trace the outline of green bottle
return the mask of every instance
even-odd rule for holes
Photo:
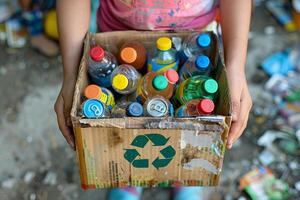
[[[184,104],[191,100],[196,99],[209,99],[213,100],[215,99],[218,88],[218,83],[213,79],[207,76],[202,75],[198,75],[190,78],[181,83],[178,87],[176,91],[175,98],[182,104]]]

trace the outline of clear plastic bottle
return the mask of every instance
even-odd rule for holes
[[[149,59],[148,60],[148,71],[160,72],[164,72],[169,69],[172,68],[176,71],[178,69],[178,65],[177,52],[176,50],[172,48],[172,42],[170,38],[166,37],[162,37],[157,40],[156,44],[156,48],[154,52],[154,56]]]
[[[193,76],[200,75],[205,75],[209,76],[212,70],[212,66],[209,57],[208,57],[204,55],[200,55],[196,57],[192,57],[187,60],[182,67],[179,74],[180,74],[180,80],[182,81],[187,79]]]
[[[189,57],[188,58],[197,56],[201,54],[210,55],[210,52],[212,41],[210,34],[205,32],[203,33],[198,33],[192,34],[185,39],[183,45],[183,49],[185,56]]]
[[[107,106],[109,110],[113,110],[112,109],[115,105],[115,100],[113,95],[111,91],[105,88],[101,87],[97,86],[99,85],[90,84],[92,85],[88,85],[85,89],[84,94],[87,99],[97,99],[99,100]]]
[[[165,97],[166,99],[170,99],[173,95],[174,91],[174,84],[178,81],[179,77],[177,72],[174,69],[170,69],[163,73],[149,72],[143,77],[141,79],[138,86],[137,91],[137,100],[142,103],[146,101],[147,98],[159,95]]]
[[[141,77],[141,76],[133,66],[124,64],[119,66],[113,71],[111,78],[112,86],[114,90],[120,94],[127,95],[125,94],[130,94],[136,91],[137,89],[138,83]]]
[[[201,75],[197,75],[199,76],[194,76],[184,81],[177,87],[175,97],[181,104],[184,104],[191,100],[196,99],[209,99],[214,100],[216,96],[218,89],[218,83],[213,79],[207,76]]]
[[[87,118],[92,119],[103,118],[110,117],[110,113],[106,106],[99,100],[95,99],[89,99],[85,101],[82,106],[82,114]]]
[[[117,61],[113,54],[104,50],[101,46],[96,45],[90,49],[89,56],[88,70],[89,76],[92,82],[102,87],[106,87],[107,88],[111,87],[111,74],[113,71],[117,66]]]
[[[148,98],[144,105],[146,115],[148,116],[155,117],[164,117],[169,115],[170,113],[170,109],[169,111],[170,106],[170,102],[166,99],[163,97],[159,96],[155,96],[155,97]]]
[[[128,117],[139,117],[143,116],[144,112],[144,108],[143,107],[140,103],[136,102],[132,102],[122,101],[116,105],[112,111],[112,117],[117,118],[122,118],[127,116]]]
[[[214,102],[212,100],[208,99],[196,99],[188,102],[177,109],[175,115],[177,117],[192,117],[204,115],[208,115],[212,114],[215,108]]]

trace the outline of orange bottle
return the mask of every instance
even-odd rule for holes
[[[173,96],[174,88],[174,84],[178,81],[179,77],[177,72],[172,69],[170,69],[163,73],[159,73],[151,71],[146,74],[140,81],[137,90],[137,101],[144,103],[148,98],[159,95],[167,99],[169,99]]]
[[[147,57],[147,53],[145,47],[141,43],[133,41],[129,41],[125,43],[124,43],[122,47],[120,48],[119,57],[119,62],[122,64],[127,64],[131,65],[137,69],[138,71],[142,71],[145,65]]]

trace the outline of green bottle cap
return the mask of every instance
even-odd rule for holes
[[[165,76],[161,75],[156,76],[153,80],[153,84],[152,82],[154,88],[160,91],[166,89],[168,86],[168,81]]]
[[[218,89],[218,83],[213,79],[209,79],[205,81],[204,84],[204,89],[207,93],[212,94],[216,93]]]

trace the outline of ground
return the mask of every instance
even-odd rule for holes
[[[1,95],[0,108],[2,114],[0,118],[0,184],[0,200],[38,199],[49,200],[88,199],[92,200],[105,199],[106,190],[82,191],[79,184],[79,177],[75,154],[66,144],[57,127],[55,114],[53,110],[53,105],[59,91],[62,77],[62,68],[61,57],[49,59],[41,55],[29,47],[16,50],[7,48],[1,43],[0,48],[0,89]],[[287,33],[270,17],[262,7],[255,7],[249,42],[249,49],[246,69],[251,93],[254,100],[262,93],[263,85],[251,83],[253,74],[257,72],[256,68],[264,58],[273,52],[283,49],[288,46],[300,42],[299,33]],[[251,126],[255,125],[250,123],[247,134],[226,154],[222,176],[222,187],[207,189],[207,194],[213,191],[218,191],[220,195],[215,195],[214,199],[236,199],[241,195],[235,182],[239,177],[253,167],[258,165],[257,154],[262,150],[256,146],[251,139]],[[168,199],[169,195],[168,191],[164,189],[147,189],[142,199]],[[275,33],[271,34],[265,33],[274,28]]]

